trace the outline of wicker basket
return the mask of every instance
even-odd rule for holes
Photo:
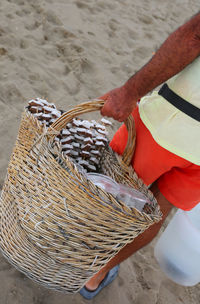
[[[133,119],[131,115],[127,122],[129,136],[128,143],[122,158],[117,155],[108,147],[103,156],[101,163],[101,172],[113,178],[118,182],[130,185],[142,192],[150,199],[151,203],[144,212],[140,212],[133,208],[127,208],[123,202],[119,202],[111,195],[102,190],[84,177],[69,159],[63,159],[59,164],[55,159],[52,144],[53,137],[73,118],[83,113],[99,110],[103,106],[103,101],[98,101],[84,103],[65,113],[49,128],[40,125],[37,119],[25,109],[23,114],[17,139],[8,168],[7,174],[0,201],[0,246],[3,254],[11,264],[30,278],[48,288],[68,293],[74,293],[80,290],[87,280],[97,272],[122,248],[151,225],[161,219],[161,213],[157,202],[151,193],[129,165],[132,157],[134,145]]]

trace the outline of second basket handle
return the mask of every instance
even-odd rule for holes
[[[104,100],[92,100],[94,101],[90,101],[82,103],[76,106],[72,109],[62,114],[50,127],[57,131],[61,131],[66,125],[68,123],[72,121],[72,119],[82,114],[100,110],[103,106],[105,102]],[[134,120],[132,116],[133,115],[129,115],[125,122],[124,122],[127,128],[128,132],[128,139],[126,147],[122,156],[122,159],[127,166],[129,166],[134,152],[136,135],[135,134],[135,127]]]

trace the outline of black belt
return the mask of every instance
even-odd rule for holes
[[[167,101],[173,105],[178,109],[194,119],[200,122],[200,109],[190,103],[179,96],[170,89],[166,83],[161,87],[161,88],[158,93],[160,95],[166,99]]]

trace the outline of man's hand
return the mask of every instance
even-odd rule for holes
[[[101,114],[104,116],[111,117],[118,121],[123,122],[131,113],[136,106],[137,99],[133,98],[131,93],[129,95],[127,90],[124,86],[111,90],[111,91],[99,98],[105,100],[106,102],[102,109],[101,110]]]

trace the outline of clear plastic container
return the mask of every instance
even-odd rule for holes
[[[122,184],[119,184],[119,192],[116,198],[122,201],[129,207],[133,207],[140,211],[142,211],[146,203],[151,203],[146,197],[145,195],[138,191],[132,188]]]
[[[100,187],[107,192],[112,194],[116,197],[118,193],[119,190],[118,183],[117,184],[114,180],[107,176],[102,174],[92,173],[87,173],[87,178],[92,181],[95,185]]]
[[[161,236],[158,241],[155,247],[154,252],[156,258],[161,268],[170,279],[177,283],[181,285],[188,286],[193,286],[200,282],[200,204],[199,204],[190,211],[184,211],[179,209],[174,216]]]
[[[129,207],[133,207],[140,211],[142,211],[143,208],[146,203],[151,203],[146,197],[145,195],[138,191],[128,186],[121,184],[116,183],[114,180],[109,177],[105,175],[94,173],[87,173],[87,177],[96,185],[100,187],[107,192],[112,194],[117,198],[115,199],[120,200]]]

